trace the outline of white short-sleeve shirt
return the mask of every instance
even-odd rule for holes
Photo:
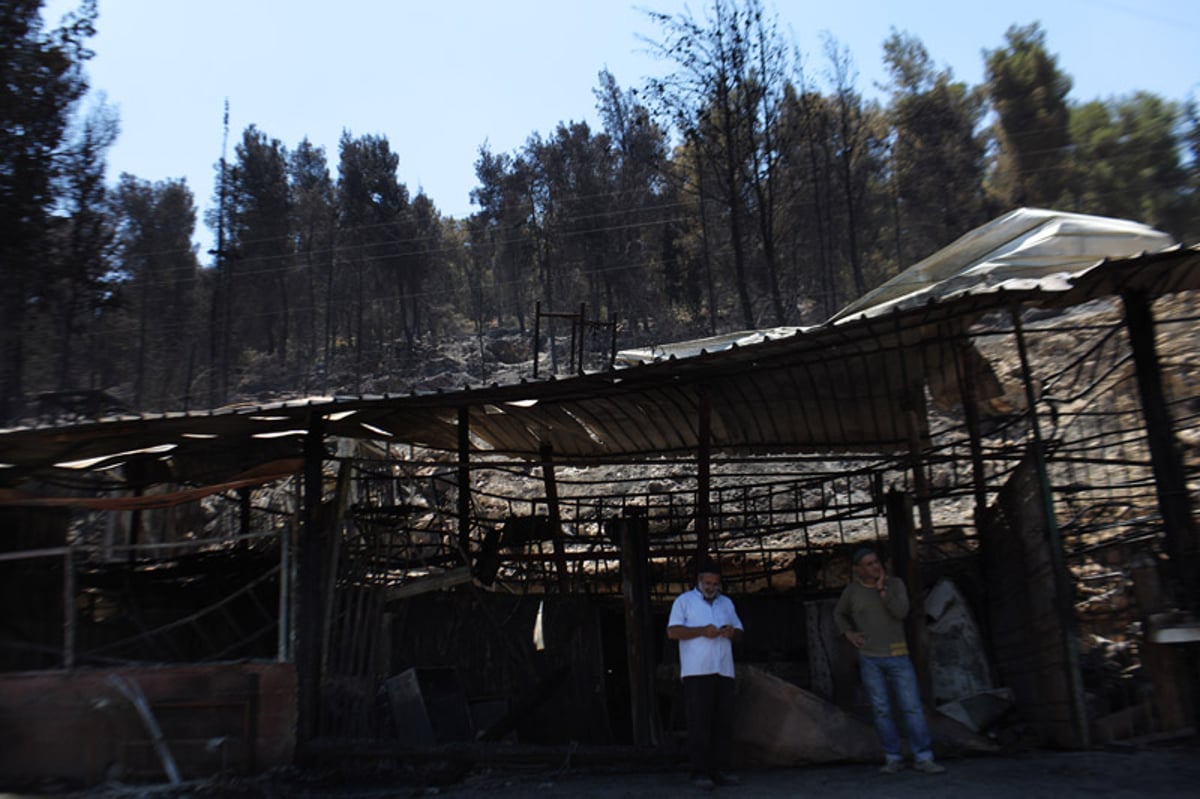
[[[703,627],[712,624],[718,627],[731,625],[740,630],[744,629],[731,599],[720,593],[710,604],[696,587],[676,597],[674,601],[669,616],[668,626]],[[735,676],[731,640],[723,637],[712,638],[698,637],[679,641],[681,677],[717,674],[731,678]]]

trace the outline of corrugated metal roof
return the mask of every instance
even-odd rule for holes
[[[685,358],[673,358],[585,376],[404,396],[323,397],[214,411],[127,416],[65,426],[0,430],[0,479],[12,486],[24,478],[62,470],[54,465],[94,458],[91,470],[134,459],[161,465],[164,480],[182,483],[217,483],[267,463],[301,455],[303,434],[317,423],[327,435],[381,439],[451,451],[458,450],[458,412],[467,409],[472,449],[535,459],[548,446],[560,460],[630,459],[697,450],[702,396],[711,410],[711,449],[726,452],[897,451],[909,446],[913,418],[924,425],[924,414],[911,414],[912,387],[928,383],[955,391],[955,371],[964,357],[976,357],[959,335],[981,314],[1019,304],[1065,307],[1131,290],[1151,296],[1200,288],[1200,248],[1177,248],[1168,252],[1101,261],[1068,280],[1047,277],[981,285],[942,297],[916,296],[892,302],[886,315],[847,318],[779,338]]]
[[[1165,251],[1177,243],[1169,234],[1130,220],[1034,208],[1018,208],[970,232],[849,304],[830,321],[886,313],[894,303],[942,299],[966,291],[972,293],[1011,281],[1039,281],[1046,287],[1071,279],[1104,259]]]

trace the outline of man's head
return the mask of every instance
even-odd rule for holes
[[[856,550],[852,558],[855,574],[861,580],[867,582],[876,582],[883,573],[883,567],[876,552],[867,546]]]
[[[705,557],[697,566],[697,587],[705,599],[712,601],[719,593],[721,582],[720,567],[714,560]]]

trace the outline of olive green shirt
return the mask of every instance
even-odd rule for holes
[[[861,632],[865,635],[865,643],[858,649],[862,655],[877,657],[899,656],[908,654],[903,620],[909,612],[909,602],[905,586],[899,578],[889,576],[886,585],[886,596],[882,597],[876,588],[865,585],[856,579],[847,585],[840,597],[834,611],[835,624],[842,635],[851,630]]]

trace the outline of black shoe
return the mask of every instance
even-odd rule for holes
[[[739,785],[742,781],[737,775],[720,772],[714,772],[711,776],[712,782],[718,786],[726,786]]]

